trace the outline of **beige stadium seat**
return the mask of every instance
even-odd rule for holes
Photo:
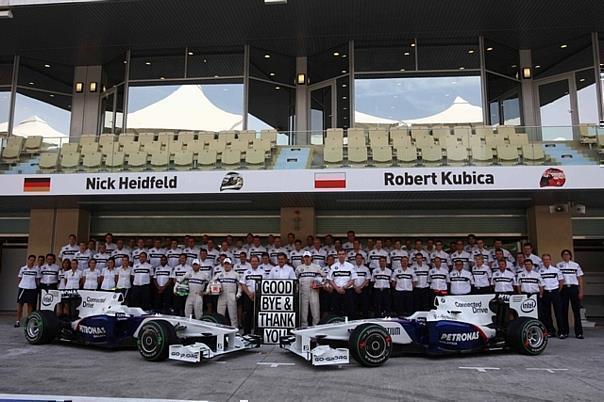
[[[506,165],[517,165],[519,162],[519,156],[518,147],[512,144],[502,145],[498,146],[496,151],[497,153],[497,159],[499,164]]]
[[[77,152],[61,153],[60,164],[61,169],[65,172],[73,172],[77,171],[80,165],[80,157],[81,157],[80,153],[76,151]]]
[[[230,149],[226,148],[222,153],[221,158],[222,167],[237,168],[241,166],[241,151],[237,149]]]
[[[94,172],[98,171],[101,167],[103,159],[103,155],[98,152],[82,152],[82,166],[86,172]]]
[[[373,165],[383,167],[391,166],[393,162],[393,156],[392,149],[390,145],[385,145],[383,146],[374,146],[370,149],[372,149],[372,159]]]
[[[464,166],[468,164],[469,158],[468,154],[468,150],[466,146],[462,144],[460,144],[453,146],[446,148],[447,164],[453,166]]]
[[[268,130],[262,130],[260,134],[260,138],[264,138],[268,140],[272,144],[276,144],[277,140],[277,136],[278,132],[275,130],[270,129]]]
[[[522,146],[522,154],[523,160],[525,164],[541,164],[546,161],[546,156],[542,144],[526,144]]]
[[[422,164],[428,166],[437,166],[441,164],[443,156],[442,149],[440,145],[434,145],[421,148]]]
[[[245,141],[249,143],[251,143],[255,138],[256,140],[256,131],[252,130],[245,130],[240,132],[239,131],[238,138],[240,141]]]
[[[368,132],[369,142],[372,147],[377,146],[385,146],[389,145],[389,136],[387,130],[379,129],[370,129]]]
[[[105,161],[105,167],[111,170],[120,170],[124,167],[125,156],[124,152],[119,151],[115,150],[114,152],[106,156]]]
[[[55,171],[57,167],[59,158],[59,154],[55,152],[45,152],[40,155],[39,162],[39,168],[42,173],[51,173]]]
[[[418,155],[417,148],[413,145],[405,145],[396,148],[396,159],[399,164],[403,166],[412,166],[417,164],[418,159]]]
[[[418,137],[420,137],[430,136],[430,128],[425,126],[412,126],[410,130],[411,136],[415,141]]]
[[[505,138],[504,136],[500,134],[496,134],[496,135],[487,136],[485,139],[486,145],[489,146],[494,149],[501,145],[505,145]]]
[[[597,138],[598,151],[600,154],[604,153],[604,135],[598,135]]]
[[[508,138],[510,145],[513,145],[517,147],[521,147],[524,145],[529,144],[528,134],[524,133],[514,133],[516,134],[511,134]]]
[[[97,143],[97,136],[94,134],[85,134],[80,137],[79,142],[82,145],[92,143]]]
[[[151,132],[147,132],[145,133],[140,133],[138,136],[138,142],[139,142],[144,145],[155,142],[156,134]]]
[[[447,139],[443,141],[444,140],[439,141],[439,145],[443,148],[455,147],[459,145],[463,145],[461,138],[454,135],[451,135],[445,138]]]
[[[99,144],[103,145],[107,144],[111,144],[115,142],[116,136],[113,134],[101,134],[98,140]]]
[[[100,152],[105,156],[111,155],[113,153],[119,151],[119,144],[117,143],[108,143],[104,144],[101,144],[100,148]]]
[[[192,152],[193,154],[197,154],[202,151],[205,147],[205,143],[201,140],[196,140],[190,142],[186,144],[186,151]]]
[[[174,169],[182,171],[187,170],[191,170],[193,166],[193,152],[188,150],[184,150],[174,154]]]
[[[368,159],[367,148],[365,145],[357,147],[353,146],[349,146],[348,149],[347,160],[349,165],[353,167],[362,167],[366,165]]]
[[[170,163],[170,153],[166,150],[162,150],[157,152],[152,153],[150,159],[150,165],[153,170],[166,170]]]
[[[333,136],[326,136],[324,140],[324,146],[329,147],[339,147],[343,146],[343,137]]]
[[[477,135],[472,135],[470,138],[469,144],[466,146],[470,149],[474,147],[479,147],[483,145],[486,145],[486,142],[483,142],[483,138],[485,137],[481,137]]]
[[[172,141],[175,139],[175,134],[172,132],[160,132],[159,134],[158,132],[157,140],[161,142],[162,144],[167,145]]]
[[[472,156],[472,160],[473,164],[481,166],[485,166],[493,164],[493,151],[491,146],[485,145],[480,146],[471,147]]]
[[[63,155],[67,154],[72,153],[80,152],[80,144],[73,142],[75,143],[66,143],[62,144],[60,151],[60,154]]]
[[[475,135],[481,138],[485,138],[494,134],[493,132],[493,128],[490,126],[479,126],[474,128],[474,135]]]
[[[42,146],[43,141],[43,137],[41,136],[29,136],[31,137],[27,137],[24,143],[24,147],[23,151],[30,154],[34,154],[39,152]]]
[[[187,143],[192,141],[196,139],[195,136],[195,132],[191,131],[182,131],[178,133],[178,140],[183,143]]]
[[[216,151],[217,153],[221,153],[225,150],[226,146],[226,142],[222,139],[218,139],[218,140],[211,141],[208,145],[207,149],[210,150]]]
[[[127,162],[127,166],[128,170],[135,171],[141,171],[145,169],[147,165],[148,159],[148,154],[143,151],[139,151],[128,154]]]
[[[582,144],[586,144],[590,146],[598,143],[596,128],[594,125],[588,124],[579,124],[578,129],[579,131],[580,141]]]
[[[446,127],[442,127],[438,128],[433,128],[432,131],[432,136],[437,140],[438,140],[441,145],[446,145],[448,139],[452,134],[450,128]]]
[[[326,143],[328,139],[332,139],[343,144],[344,132],[344,130],[340,128],[330,128],[326,130],[326,136],[325,134],[326,141]]]
[[[118,142],[122,145],[123,145],[137,141],[136,140],[136,135],[133,133],[123,133],[118,136]]]
[[[432,147],[435,145],[433,137],[429,135],[419,135],[415,137],[415,146],[420,149]]]
[[[395,138],[401,138],[408,137],[410,138],[409,130],[407,127],[401,126],[402,127],[397,127],[391,128],[389,132],[391,141],[394,141]]]
[[[98,153],[99,153],[99,144],[95,142],[88,142],[86,143],[79,143],[81,144],[81,148],[80,150],[83,155],[85,154]]]
[[[158,141],[151,141],[153,142],[142,143],[142,145],[141,150],[148,153],[148,154],[152,154],[158,152],[162,150],[162,143]]]
[[[203,169],[212,169],[216,167],[217,161],[217,151],[212,149],[206,149],[200,153],[197,157],[197,166]]]
[[[172,139],[165,145],[165,149],[171,154],[175,154],[177,152],[181,151],[183,148],[183,144],[180,140],[176,139]]]
[[[218,140],[222,141],[226,143],[230,143],[236,140],[236,131],[232,130],[228,130],[226,131],[220,131],[218,134]]]
[[[323,160],[325,167],[331,168],[332,167],[341,167],[343,163],[343,149],[341,144],[338,146],[325,146],[323,150]]]
[[[250,149],[246,152],[245,159],[245,164],[247,168],[254,169],[263,169],[267,166],[265,165],[266,159],[266,154],[263,150],[259,149]]]
[[[238,150],[241,152],[246,152],[249,147],[249,141],[237,139],[233,141],[228,146],[228,148],[236,150]]]
[[[256,149],[260,149],[267,153],[271,151],[271,145],[270,141],[264,138],[257,138],[255,139],[254,139],[251,145],[251,148]]]
[[[507,138],[511,135],[515,134],[516,132],[515,126],[498,126],[497,129],[497,135],[502,135],[505,137],[503,138]]]
[[[403,146],[412,146],[411,137],[408,135],[401,136],[397,135],[393,136],[391,131],[391,134],[392,144],[395,149],[400,147]]]
[[[137,142],[127,142],[123,144],[122,151],[127,155],[133,154],[139,152],[141,147],[141,144]]]
[[[204,144],[207,144],[215,139],[215,133],[213,132],[207,131],[203,131],[198,134],[198,140]]]
[[[365,146],[366,140],[365,130],[361,128],[349,128],[347,131],[347,141],[348,147],[358,147]]]

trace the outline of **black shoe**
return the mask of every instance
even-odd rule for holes
[[[561,334],[560,334],[559,338],[562,339],[566,339],[568,336],[569,335]]]
[[[583,334],[579,334],[575,336],[577,337],[575,338],[580,339],[584,339],[584,338]]]
[[[15,329],[16,328],[20,327],[20,321],[16,321],[14,325]]]

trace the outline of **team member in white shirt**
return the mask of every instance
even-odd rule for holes
[[[572,308],[574,320],[574,330],[576,338],[580,339],[584,338],[580,314],[581,305],[584,293],[584,282],[583,278],[584,274],[580,265],[576,262],[572,260],[572,252],[565,248],[561,253],[562,261],[557,264],[564,278],[564,286],[561,292],[561,322],[559,326],[561,339],[565,339],[569,334],[569,324],[568,319],[569,301]]]
[[[301,240],[298,239],[294,241],[293,249],[289,251],[289,256],[290,264],[291,264],[293,268],[297,268],[302,262],[304,252],[305,252],[302,248],[302,244]]]
[[[116,264],[117,271],[118,277],[118,282],[116,288],[117,291],[123,294],[126,304],[130,305],[130,290],[132,287],[132,268],[129,264],[129,256],[123,256],[122,260],[119,268],[117,268],[117,260],[115,260]]]
[[[78,252],[80,249],[77,243],[76,242],[76,237],[73,233],[68,236],[68,244],[64,246],[60,249],[59,255],[59,259],[62,260],[66,258],[71,260],[76,252]]]
[[[192,270],[191,266],[187,264],[187,254],[181,252],[178,263],[173,269],[173,277],[172,275],[176,287],[176,283],[182,283],[184,278],[186,274]],[[185,308],[187,296],[183,296],[178,294],[174,294],[173,301],[174,310],[176,315],[185,316]],[[197,260],[199,265],[200,267],[199,260]]]
[[[468,234],[467,237],[467,243],[464,248],[464,249],[467,253],[472,254],[472,252],[474,249],[476,245],[476,236],[473,234]]]
[[[40,279],[39,286],[40,290],[47,290],[56,289],[59,281],[59,274],[60,270],[59,266],[55,263],[56,259],[54,254],[50,253],[46,255],[46,260],[44,264],[39,268],[40,272]]]
[[[351,263],[353,265],[356,260],[356,258],[357,254],[361,254],[366,265],[367,261],[367,254],[361,247],[360,241],[358,240],[354,240],[352,244],[352,249],[348,251],[347,252],[347,261]]]
[[[482,254],[476,254],[472,266],[471,271],[473,276],[474,282],[474,289],[476,294],[486,294],[491,293],[491,270],[489,266],[484,263],[484,258]]]
[[[312,255],[312,263],[322,267],[326,266],[326,262],[327,252],[323,248],[319,239],[317,237],[313,242],[313,246],[308,250]]]
[[[151,307],[152,298],[151,291],[151,281],[154,275],[153,268],[147,261],[147,254],[144,250],[139,253],[139,259],[138,263],[134,264],[132,271],[133,280],[132,285],[131,304],[135,307],[140,307],[144,310],[149,310]]]
[[[327,277],[333,290],[332,295],[331,309],[334,314],[343,314],[348,317],[353,317],[354,293],[354,282],[357,277],[356,272],[353,265],[346,261],[346,252],[342,250],[338,252],[338,260],[332,265]]]
[[[274,267],[270,262],[270,258],[268,254],[268,252],[264,252],[260,257],[261,263],[260,267],[264,270],[267,277],[271,274],[270,273]]]
[[[497,270],[492,274],[491,283],[494,288],[494,292],[497,294],[514,294],[514,288],[516,285],[516,278],[514,274],[506,266],[510,263],[502,257],[497,262]]]
[[[471,293],[472,287],[474,283],[474,279],[472,274],[468,270],[464,269],[464,261],[461,259],[454,259],[454,268],[449,275],[450,283],[450,293],[453,295],[466,295]]]
[[[483,258],[483,263],[490,266],[491,260],[490,261],[491,255],[491,250],[486,249],[485,247],[484,240],[482,239],[476,239],[476,246],[473,248],[471,253],[474,261],[475,263],[475,260],[476,256],[481,255]]]
[[[497,250],[502,250],[503,256],[507,261],[513,264],[515,260],[514,257],[511,252],[503,247],[503,242],[499,239],[495,239],[494,241],[493,248],[491,251],[492,256],[491,259],[495,261],[497,261],[496,255],[495,254]]]
[[[237,301],[241,294],[239,283],[239,276],[232,268],[232,262],[229,258],[225,258],[223,262],[223,270],[214,276],[213,281],[219,282],[221,286],[221,292],[218,298],[217,305],[217,313],[226,316],[227,311],[232,328],[238,328]],[[279,260],[286,258],[283,254],[279,256]]]
[[[455,242],[455,251],[450,254],[451,261],[460,260],[462,261],[464,269],[469,271],[472,257],[470,253],[464,249],[464,245],[463,241],[459,240]]]
[[[194,237],[190,236],[186,238],[186,247],[181,251],[187,255],[187,264],[192,266],[192,261],[199,258],[201,254],[201,249],[195,245],[196,242]],[[207,247],[202,247],[206,252],[206,259],[207,257]],[[209,258],[211,259],[213,265],[214,260],[213,258]]]
[[[126,248],[122,239],[118,239],[116,242],[116,248],[112,251],[111,255],[114,259],[116,264],[116,268],[120,268],[124,264],[126,263],[126,257],[128,260],[128,267],[132,259],[131,251],[127,248]]]
[[[401,259],[404,257],[408,257],[407,251],[402,249],[401,241],[397,239],[394,243],[394,248],[389,252],[389,256],[391,267],[393,271],[401,267]]]
[[[542,301],[542,312],[543,322],[548,331],[548,336],[556,336],[556,329],[553,322],[552,315],[552,307],[555,315],[557,325],[559,326],[561,321],[561,306],[560,291],[564,284],[564,279],[562,273],[556,266],[552,265],[552,259],[550,254],[543,254],[541,258],[543,263],[542,267],[539,271],[543,280],[544,285],[544,289]]]
[[[370,294],[371,289],[369,287],[371,277],[371,273],[368,267],[364,263],[364,258],[362,253],[358,253],[353,263],[357,277],[354,282],[355,300],[355,304],[357,311],[362,318],[369,318]],[[354,241],[358,243],[358,239]],[[350,255],[349,251],[348,255]]]
[[[145,242],[143,238],[138,238],[136,242],[136,246],[132,251],[132,259],[134,262],[134,266],[139,260],[139,258],[140,254],[144,252],[147,256],[147,262],[151,265],[149,262],[149,253],[146,247],[145,246]]]
[[[404,255],[400,262],[401,266],[393,270],[392,277],[391,279],[394,285],[394,294],[393,298],[395,311],[400,316],[408,316],[413,313],[414,305],[413,289],[417,280],[413,269],[408,266],[408,258]]]
[[[253,256],[257,256],[260,258],[262,258],[263,253],[267,253],[267,249],[261,244],[260,237],[258,236],[254,236],[253,239],[253,243],[249,248],[248,252],[248,256],[251,258]]]
[[[268,249],[269,256],[272,264],[277,266],[278,255],[281,254],[285,254],[287,258],[289,255],[287,251],[282,245],[281,238],[280,236],[275,236],[273,246]]]
[[[174,268],[175,266],[179,265],[179,262],[180,256],[183,252],[181,248],[179,246],[178,248],[178,243],[176,240],[172,239],[170,242],[170,247],[167,251],[166,249],[166,254],[168,261],[168,265],[169,265]]]
[[[428,263],[430,256],[428,252],[423,248],[423,241],[420,239],[416,239],[414,242],[414,247],[412,250],[408,251],[409,255],[410,261],[414,261],[415,259],[416,254],[420,253],[423,257],[423,260],[427,263]]]
[[[102,272],[107,266],[107,262],[111,257],[110,253],[107,252],[106,247],[104,243],[100,243],[99,248],[97,252],[93,254],[92,258],[94,258],[97,262],[97,269]]]
[[[106,252],[111,255],[111,254],[117,247],[117,245],[113,243],[113,236],[111,233],[107,233],[104,237],[104,241]]]
[[[499,267],[499,263],[498,265],[499,260],[504,259],[506,262],[506,267],[510,272],[515,273],[515,268],[512,262],[508,261],[504,256],[504,253],[502,249],[498,249],[494,251],[494,256],[492,259],[491,270],[492,274],[498,271]]]
[[[61,290],[65,290],[65,285],[64,276],[71,268],[70,260],[66,258],[61,261],[61,268],[58,274],[58,280],[57,289]]]
[[[73,259],[70,262],[70,271],[65,272],[63,280],[64,284],[63,288],[66,290],[73,290],[81,288],[82,280],[83,275],[81,270],[78,268],[78,264],[77,260]],[[68,303],[62,303],[62,311],[63,315],[69,316],[71,312],[70,307]]]
[[[343,250],[347,252],[347,253],[354,249],[354,242],[356,239],[355,232],[353,231],[348,231],[347,234],[347,241],[344,243],[342,245]]]
[[[290,252],[293,251],[295,247],[295,243],[296,237],[295,239],[295,234],[290,232],[290,233],[287,234],[287,243],[284,247],[289,255]]]
[[[374,270],[380,266],[380,258],[383,257],[386,259],[386,264],[389,265],[389,253],[384,249],[382,245],[382,241],[378,239],[375,242],[375,248],[371,249],[367,254],[367,265],[370,270]]]
[[[180,282],[187,280],[189,292],[186,298],[184,313],[186,317],[191,317],[194,313],[195,319],[200,319],[203,314],[203,298],[202,294],[205,292],[209,279],[207,273],[200,270],[200,262],[197,258],[192,261],[193,266],[191,270],[181,277]]]
[[[414,289],[414,311],[421,311],[430,310],[433,306],[433,295],[428,281],[429,271],[429,267],[425,261],[423,253],[415,253],[415,261],[411,267],[413,269],[416,276],[416,283]]]
[[[375,311],[378,317],[383,317],[387,315],[391,312],[391,290],[392,270],[387,267],[387,256],[380,256],[378,266],[377,268],[373,270],[371,280],[373,284],[373,290]]]
[[[159,267],[162,257],[166,256],[167,250],[161,246],[161,241],[155,238],[153,247],[148,250],[149,258],[149,262],[153,268]],[[167,264],[167,259],[166,262]]]
[[[73,255],[73,259],[77,260],[79,268],[82,271],[88,269],[88,262],[92,257],[92,253],[87,247],[86,242],[80,242],[79,246],[79,250]]]
[[[239,275],[243,275],[247,270],[251,268],[250,264],[247,260],[247,255],[245,251],[241,251],[238,255],[239,260],[234,266],[234,271],[238,273]]]
[[[450,280],[449,279],[449,272],[448,268],[444,265],[441,258],[435,254],[433,254],[432,267],[429,271],[428,278],[432,292],[436,295],[446,294]]]
[[[541,310],[541,299],[543,295],[543,281],[541,275],[534,269],[534,265],[531,259],[525,259],[524,264],[525,269],[521,272],[517,274],[517,285],[518,293],[529,295],[538,295],[538,306],[540,312]]]
[[[18,274],[19,283],[18,284],[17,309],[17,318],[14,326],[19,328],[21,318],[23,314],[23,306],[26,305],[26,315],[29,316],[37,302],[37,290],[40,278],[40,270],[35,266],[36,260],[36,255],[29,255],[25,266],[21,267]]]
[[[319,290],[317,281],[323,276],[323,270],[317,265],[312,263],[312,256],[310,252],[304,252],[303,257],[303,263],[297,267],[295,271],[299,284],[299,299],[300,325],[304,327],[308,326],[308,317],[310,309],[312,320],[312,325],[318,325],[320,318],[320,307]]]
[[[235,258],[239,259],[239,254],[235,255],[232,253],[231,249],[227,240],[226,239],[221,242],[219,251],[221,255],[225,254],[225,258],[227,258],[231,259],[231,261],[235,262]]]
[[[248,334],[252,332],[254,314],[255,312],[254,307],[256,286],[259,286],[261,281],[266,278],[266,272],[259,266],[260,260],[256,255],[250,258],[250,267],[240,278],[240,285],[243,292],[243,306],[244,310],[243,315],[243,328],[244,334]]]
[[[162,255],[160,258],[159,265],[154,268],[154,275],[153,279],[154,289],[154,296],[153,305],[155,310],[166,314],[169,313],[172,308],[173,302],[173,268],[168,263],[166,255]]]
[[[89,290],[97,290],[99,286],[100,282],[101,272],[98,271],[96,267],[96,260],[90,259],[88,262],[88,268],[82,272],[82,279],[83,283],[82,285],[82,289]]]
[[[110,258],[106,261],[106,266],[101,272],[101,284],[100,289],[107,291],[114,291],[117,286],[118,275],[118,271],[115,267],[115,263],[114,259]]]
[[[273,267],[268,276],[268,279],[280,279],[284,280],[289,279],[296,279],[295,270],[289,265],[287,265],[287,259],[286,255],[282,253],[278,257],[278,262],[277,266]]]
[[[534,254],[533,253],[533,248],[531,243],[525,243],[523,246],[523,251],[524,259],[530,259],[533,263],[534,267],[537,271],[542,267],[543,263],[540,257]]]
[[[436,257],[440,258],[442,267],[448,269],[451,264],[450,257],[448,253],[444,251],[443,247],[443,243],[440,239],[435,242],[435,248],[430,254],[430,264],[433,265],[433,261]]]

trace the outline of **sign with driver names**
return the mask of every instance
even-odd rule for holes
[[[298,285],[297,280],[261,280],[256,297],[256,334],[262,336],[264,344],[278,344],[281,336],[288,335],[292,329],[296,328],[298,324]]]

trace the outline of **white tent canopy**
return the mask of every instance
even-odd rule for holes
[[[452,105],[451,105],[446,109],[434,115],[416,119],[405,120],[400,123],[404,125],[421,124],[452,124],[475,123],[479,123],[483,122],[482,108],[478,106],[474,106],[464,99],[460,97],[456,97]]]
[[[43,136],[46,143],[54,143],[58,144],[63,141],[63,139],[67,137],[67,135],[56,130],[47,123],[46,121],[35,115],[23,120],[13,127],[13,135],[24,137],[37,136]],[[0,133],[8,131],[8,122],[4,123],[0,123]]]
[[[206,96],[199,85],[183,85],[163,99],[132,113],[128,114],[127,127],[132,128],[143,129],[198,130],[215,131],[226,130],[242,130],[242,116],[224,111],[212,103]]]
[[[392,125],[398,125],[399,123],[398,121],[380,117],[372,115],[357,111],[355,111],[355,126],[369,126]]]

